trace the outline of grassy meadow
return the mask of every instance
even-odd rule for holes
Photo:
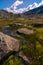
[[[34,33],[30,34],[22,34],[24,33],[18,34],[19,36],[20,37],[16,36],[11,35],[11,36],[20,40],[20,45],[19,52],[21,52],[27,57],[30,62],[30,63],[26,65],[43,65],[43,27],[37,27],[39,28],[35,27],[31,26],[33,27],[29,27],[30,24],[34,22],[43,22],[43,19],[38,18],[34,19],[31,19],[27,17],[15,17],[17,18],[9,19],[0,19],[0,32],[2,29],[3,31],[2,26],[6,26],[10,24],[21,23],[23,25],[14,27],[9,27],[8,30],[12,30],[12,31],[16,30],[20,28],[26,28],[34,30]],[[12,55],[8,57],[9,58],[5,60],[2,64],[3,65],[25,65],[22,60],[22,59],[17,56],[17,53],[16,55],[12,54]]]

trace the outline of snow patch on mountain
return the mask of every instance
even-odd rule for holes
[[[39,3],[38,7],[39,6],[43,6],[43,0]]]
[[[14,2],[14,3],[11,7],[4,9],[7,10],[9,12],[16,12],[17,6],[21,5],[22,3],[23,5],[23,1],[16,0],[18,1]]]
[[[27,9],[28,10],[34,9],[34,8],[38,7],[38,4],[37,3],[33,3],[33,4],[28,6]]]

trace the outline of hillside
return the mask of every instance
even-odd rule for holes
[[[39,6],[41,7],[38,7],[26,12],[24,14],[28,15],[35,14],[33,15],[38,14],[43,14],[43,6]]]
[[[0,10],[0,18],[6,18],[10,19],[8,18],[13,18],[17,16],[18,16],[18,15],[8,12],[5,10]]]

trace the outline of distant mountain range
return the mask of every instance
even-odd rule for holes
[[[22,13],[17,13],[19,14],[15,13],[9,12],[5,10],[0,10],[0,18],[7,18],[10,19],[8,18],[12,19],[16,17],[23,16],[27,16],[34,17],[35,15],[35,19],[37,17],[43,18],[43,5],[41,6],[40,6],[36,8],[30,10]]]
[[[29,17],[34,16],[32,17],[36,16],[35,17],[39,16],[43,18],[43,6],[41,6],[36,8],[35,8],[31,10],[24,12],[21,14],[22,13],[16,14],[15,14],[11,12],[9,12],[5,10],[0,10],[0,18],[9,18],[7,19],[11,18],[9,19],[21,16],[31,16]]]
[[[15,14],[27,12],[27,11],[37,8],[41,6],[43,6],[43,0],[39,3],[34,2],[34,3],[29,5],[25,8],[26,7],[17,9],[17,6],[23,3],[23,1],[20,1],[18,0],[12,4],[9,8],[3,9],[9,12],[11,12]]]
[[[15,16],[15,18],[20,16],[18,14],[14,14],[5,10],[0,10],[0,19],[5,18],[9,19],[13,19]]]
[[[38,4],[39,3],[34,3],[30,5],[29,4],[27,8],[21,8],[16,10],[16,9],[18,5],[23,3],[23,1],[16,0],[18,1],[14,2],[13,6],[12,4],[11,7],[7,8],[3,10],[0,10],[0,17],[8,18],[11,17],[13,18],[16,17],[15,14],[18,16],[21,15],[19,16],[24,15],[32,15],[35,14],[33,15],[39,14],[43,15],[43,0]],[[18,14],[20,15],[17,15]]]
[[[12,14],[7,11],[3,10],[0,10],[0,18],[7,18],[11,17],[11,14],[13,17],[13,12]]]
[[[30,5],[26,8],[22,8],[15,10],[15,3],[9,8],[4,9],[6,10],[6,11],[18,14],[19,13],[23,13],[32,9],[36,8],[38,5],[37,3],[32,3],[34,4]]]

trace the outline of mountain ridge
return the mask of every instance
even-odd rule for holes
[[[39,16],[43,18],[43,5],[41,6],[28,11],[21,13],[16,14],[16,13],[9,12],[5,10],[0,10],[0,18],[7,18],[10,19],[8,18],[13,19],[16,17],[19,17],[28,16],[32,17],[31,16],[35,17],[34,16],[36,17]]]
[[[24,13],[25,14],[29,15],[32,14],[43,14],[43,6],[40,6],[40,7],[30,10]]]
[[[17,0],[17,1],[13,3],[10,7],[5,9],[6,11],[14,13],[14,14],[23,13],[27,11],[31,10],[35,8],[37,8],[43,5],[43,0],[39,3],[34,2],[34,3],[29,5],[25,8],[26,7],[17,9],[17,6],[21,5],[22,3],[23,5],[23,1],[21,1]]]

